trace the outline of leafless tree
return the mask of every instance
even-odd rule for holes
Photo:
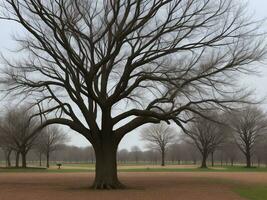
[[[259,108],[255,106],[250,106],[238,111],[233,112],[229,115],[228,120],[229,118],[229,123],[231,127],[234,139],[237,145],[246,158],[246,167],[251,167],[251,161],[255,148],[260,139],[264,137],[262,136],[267,133],[267,118],[266,113],[265,113]]]
[[[30,149],[32,149],[36,141],[36,139],[39,135],[40,134],[36,134],[32,135],[32,130],[36,129],[39,125],[39,121],[35,119],[31,119],[32,111],[30,110],[25,106],[21,106],[21,107],[10,109],[7,110],[2,119],[0,125],[1,137],[5,139],[5,144],[11,149],[17,152],[17,156],[16,161],[18,161],[18,155],[21,154],[22,158],[22,168],[26,168],[27,163],[26,162],[26,156]],[[17,164],[19,163],[16,163],[16,167],[18,167]]]
[[[188,139],[189,137],[189,142],[192,141],[192,142],[198,149],[202,156],[202,161],[201,168],[207,168],[206,159],[207,161],[208,156],[212,153],[224,143],[227,137],[224,131],[225,126],[219,123],[219,119],[217,115],[212,114],[208,115],[207,115],[210,119],[200,118],[202,117],[196,117],[195,121],[190,126],[186,132],[185,132]],[[213,118],[214,121],[209,120]]]
[[[143,130],[141,135],[141,139],[144,141],[148,142],[148,146],[149,148],[158,150],[161,154],[161,165],[164,166],[165,166],[165,156],[168,146],[175,142],[176,134],[173,128],[164,123],[160,123],[162,124],[151,125]]]
[[[12,140],[11,142],[10,138],[7,138],[5,133],[2,130],[0,133],[0,147],[2,150],[3,151],[6,162],[6,167],[11,167],[11,163],[10,159],[12,151],[14,150],[13,145],[14,147]],[[2,119],[1,121],[0,123],[2,123]]]
[[[11,167],[11,160],[10,159],[12,151],[12,148],[6,147],[2,147],[2,151],[3,150],[6,162],[6,167]]]
[[[89,160],[92,162],[90,163],[95,163],[95,154],[94,150],[92,146],[90,146],[86,149],[89,153]]]
[[[118,154],[118,161],[125,163],[129,160],[129,151],[126,149],[120,149],[122,150],[118,151],[117,156]]]
[[[233,165],[234,167],[235,162],[239,159],[237,158],[243,157],[240,154],[240,152],[236,144],[234,143],[236,142],[230,141],[226,141],[226,143],[220,148],[222,152],[224,152],[225,155],[228,160],[230,161],[232,167]]]
[[[37,147],[41,153],[45,154],[46,158],[46,167],[49,168],[49,162],[50,154],[52,153],[62,146],[62,144],[66,143],[67,142],[69,138],[67,137],[65,133],[63,133],[61,129],[57,126],[53,125],[54,126],[48,126],[43,129],[38,137],[37,142]]]
[[[173,163],[175,162],[173,161],[178,161],[179,166],[181,163],[181,156],[182,158],[181,154],[183,154],[183,152],[182,145],[179,143],[175,143],[171,145],[170,144],[169,151],[169,158],[172,162]]]
[[[123,137],[133,130],[147,123],[156,123],[173,121],[180,127],[190,119],[190,113],[203,114],[197,110],[206,108],[210,106],[224,108],[235,102],[244,101],[245,94],[241,94],[241,90],[237,90],[237,81],[240,73],[249,71],[252,64],[263,59],[265,52],[265,44],[258,30],[259,24],[252,22],[250,16],[246,17],[246,9],[239,1],[229,0],[131,0],[112,1],[70,0],[45,1],[39,0],[5,0],[2,4],[2,19],[13,21],[21,25],[29,33],[16,39],[20,45],[22,54],[15,62],[7,61],[6,78],[1,80],[8,93],[32,97],[33,102],[40,108],[40,112],[35,115],[44,118],[42,126],[56,123],[68,126],[87,138],[93,146],[96,154],[96,175],[93,188],[104,189],[118,188],[123,187],[117,177],[116,153],[118,145]],[[21,58],[26,55],[25,59]]]
[[[137,146],[133,146],[131,149],[131,154],[133,158],[133,159],[137,165],[137,163],[138,163],[141,157],[141,153],[142,153],[141,149]]]

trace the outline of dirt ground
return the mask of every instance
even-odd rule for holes
[[[263,173],[201,173],[192,172],[176,173],[172,172],[168,173],[151,172],[147,173],[120,173],[119,176],[121,181],[130,188],[126,190],[110,191],[93,191],[88,188],[92,184],[94,173],[64,173],[60,174],[48,173],[5,173],[0,174],[0,200],[103,200],[107,199],[112,200],[161,200],[165,199],[169,200],[173,199],[182,200],[243,200],[231,190],[234,184],[267,183],[267,174]]]

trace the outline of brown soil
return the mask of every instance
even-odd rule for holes
[[[94,173],[65,173],[59,174],[47,173],[14,173],[0,174],[0,200],[106,200],[161,200],[165,199],[169,200],[173,199],[184,200],[243,200],[231,190],[232,185],[232,181],[245,183],[267,183],[267,174],[261,173],[188,173],[120,173],[120,180],[130,188],[126,190],[108,191],[94,191],[88,188],[92,184]]]

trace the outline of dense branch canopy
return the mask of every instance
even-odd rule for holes
[[[216,150],[223,145],[226,141],[228,137],[227,128],[227,126],[221,122],[221,116],[217,114],[213,113],[208,113],[205,115],[209,117],[209,118],[215,120],[213,121],[207,119],[199,117],[195,117],[194,121],[195,122],[190,124],[185,133],[189,142],[191,141],[195,145],[202,155],[208,155]]]
[[[175,121],[180,127],[190,119],[190,113],[213,106],[227,107],[234,102],[244,101],[243,96],[235,86],[240,72],[247,72],[253,63],[262,59],[265,53],[265,45],[258,32],[258,25],[245,16],[246,9],[238,2],[230,0],[126,0],[113,1],[103,0],[98,1],[88,0],[5,0],[2,4],[2,18],[8,20],[16,22],[26,29],[27,35],[15,38],[20,45],[19,51],[25,58],[12,62],[7,60],[6,77],[2,82],[10,93],[21,95],[32,96],[40,111],[36,116],[46,117],[46,125],[56,123],[67,125],[93,142],[97,139],[104,126],[109,126],[119,141],[125,134],[146,123],[158,123],[162,121]]]

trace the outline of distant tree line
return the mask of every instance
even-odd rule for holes
[[[213,112],[205,113],[206,119],[197,115],[192,117],[194,121],[188,125],[186,130],[178,130],[173,126],[163,123],[150,125],[142,129],[140,139],[147,143],[144,150],[137,146],[133,146],[129,149],[121,149],[117,151],[117,162],[123,164],[152,164],[164,166],[166,164],[190,164],[199,165],[204,169],[210,164],[211,166],[218,165],[227,165],[244,164],[246,167],[259,166],[263,164],[267,166],[267,119],[266,114],[256,106],[249,106],[241,109],[223,113]],[[31,110],[25,106],[14,109],[8,109],[1,118],[0,129],[0,146],[2,150],[0,154],[0,160],[4,161],[7,167],[27,167],[27,163],[41,166],[50,167],[50,161],[56,163],[90,163],[95,164],[96,160],[94,150],[92,146],[84,147],[80,147],[65,145],[69,139],[63,131],[57,126],[53,125],[40,130],[38,134],[31,135],[31,130],[35,128],[40,122],[31,119]]]
[[[165,160],[167,166],[173,164],[178,165],[202,165],[202,158],[201,154],[195,146],[189,143],[182,141],[172,144],[167,148]],[[81,163],[95,164],[95,157],[93,148],[91,146],[85,147],[80,147],[65,145],[65,144],[60,146],[57,150],[53,151],[50,156],[50,160],[53,164],[60,163]],[[126,149],[120,149],[117,153],[117,159],[119,164],[141,164],[162,165],[161,153],[155,149],[151,149],[143,150],[137,146],[133,146],[130,150]],[[213,161],[215,165],[224,165],[233,166],[238,164],[244,165],[246,164],[246,160],[239,148],[233,143],[228,142],[224,144],[214,152]],[[256,147],[251,160],[252,166],[267,166],[267,156],[266,152],[267,146],[267,141],[263,142],[260,142]],[[39,165],[40,163],[39,157],[37,149],[31,149],[27,156],[28,165]],[[4,165],[5,163],[5,155],[4,151],[0,151],[0,159]],[[10,155],[10,162],[15,163],[15,152]],[[212,157],[211,154],[207,157],[207,164],[212,165]],[[45,156],[42,155],[41,166],[46,166],[45,160],[46,162]]]

